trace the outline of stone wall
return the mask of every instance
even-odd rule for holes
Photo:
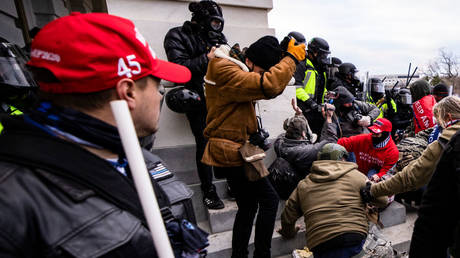
[[[182,25],[184,21],[190,20],[191,14],[187,7],[190,1],[134,0],[107,0],[108,13],[128,18],[132,20],[160,58],[166,58],[163,46],[164,36],[170,28]],[[225,21],[224,32],[231,46],[238,41],[242,47],[247,46],[264,35],[275,35],[274,29],[268,27],[268,13],[273,7],[271,0],[216,0],[222,8]],[[185,115],[172,112],[163,104],[160,122],[160,127],[155,144],[155,148],[174,147],[185,145],[194,145],[194,140]],[[295,89],[289,86],[285,93],[273,100],[259,102],[264,125],[269,131],[272,139],[282,132],[282,123],[287,116],[291,115],[290,99],[295,96]]]

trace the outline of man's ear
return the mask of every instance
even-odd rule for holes
[[[136,105],[136,100],[135,83],[132,79],[124,78],[117,82],[116,89],[118,99],[126,101],[130,110],[134,109]]]
[[[245,63],[248,68],[251,67],[252,67],[252,63],[246,56],[245,61]]]

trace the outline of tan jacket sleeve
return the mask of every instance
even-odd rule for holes
[[[429,182],[442,152],[442,146],[436,141],[432,143],[425,149],[420,157],[412,162],[400,172],[389,179],[372,185],[371,190],[371,194],[375,197],[400,193],[418,189]]]
[[[270,70],[264,73],[262,79],[260,73],[250,72],[246,72],[242,70],[232,62],[228,60],[219,60],[213,68],[211,74],[207,74],[206,78],[216,82],[216,85],[221,89],[220,91],[228,101],[235,102],[246,102],[254,100],[272,98],[283,92],[292,77],[293,73],[295,72],[296,64],[290,57],[285,57],[276,65],[270,68]]]
[[[386,196],[378,196],[380,197],[376,197],[372,202],[371,200],[371,204],[377,207],[381,207],[381,208],[385,207],[388,203],[388,197]],[[366,186],[367,181],[369,181],[367,177],[362,173],[357,170],[355,170],[359,173],[355,173],[359,178],[359,189],[357,189],[358,191]]]
[[[298,188],[296,188],[290,196],[288,200],[287,201],[281,216],[281,229],[280,234],[285,237],[293,237],[296,233],[295,227],[295,223],[303,214],[300,206],[298,192]],[[302,184],[301,182],[299,185]]]

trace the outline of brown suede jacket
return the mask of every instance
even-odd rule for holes
[[[212,59],[209,63],[207,73],[205,77],[205,91],[208,113],[204,135],[208,140],[202,159],[203,163],[214,166],[224,167],[243,166],[243,160],[238,150],[248,139],[250,134],[257,132],[257,123],[254,102],[256,100],[273,98],[282,93],[295,72],[296,64],[292,57],[285,57],[268,71],[262,74],[247,71],[247,67],[241,62],[227,56],[223,50],[219,49],[215,51],[217,57]]]

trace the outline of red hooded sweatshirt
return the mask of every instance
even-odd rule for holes
[[[373,145],[371,133],[368,134],[362,134],[354,136],[341,138],[338,140],[338,144],[344,146],[348,152],[354,152],[358,169],[367,176],[367,173],[372,169],[379,171],[377,175],[381,177],[386,174],[389,169],[399,160],[399,152],[391,137],[384,142],[380,144],[378,148]]]

